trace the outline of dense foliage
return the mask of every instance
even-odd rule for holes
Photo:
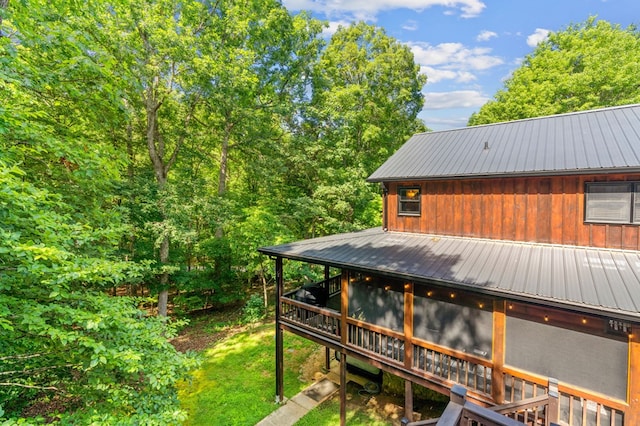
[[[584,23],[570,26],[564,30],[550,34],[547,40],[539,44],[532,54],[528,55],[522,64],[505,83],[504,88],[495,95],[495,100],[489,102],[470,118],[469,125],[476,125],[613,106],[640,102],[640,91],[638,85],[638,76],[640,72],[640,34],[635,27],[624,28],[591,18]]]
[[[255,248],[296,239],[373,226],[380,222],[379,189],[363,180],[414,131],[424,129],[416,117],[422,106],[422,77],[409,50],[377,28],[362,23],[341,29],[328,41],[321,37],[322,24],[303,14],[291,16],[278,0],[251,0],[247,2],[95,0],[74,3],[66,0],[0,1],[0,420],[86,424],[176,424],[184,417],[176,402],[175,383],[188,374],[195,361],[168,344],[178,324],[163,316],[171,311],[180,313],[249,299],[244,313],[249,321],[263,316],[261,300],[247,297],[253,284],[268,288],[272,266]],[[307,265],[293,265],[285,271],[290,279],[307,280],[316,272]]]

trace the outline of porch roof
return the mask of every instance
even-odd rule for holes
[[[588,313],[605,314],[618,318],[635,321],[640,320],[640,252],[634,251],[520,242],[384,231],[380,227],[363,231],[335,235],[260,248],[263,254],[312,263],[373,273],[419,282],[428,282],[507,298],[566,308]]]

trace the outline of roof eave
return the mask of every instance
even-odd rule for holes
[[[417,282],[439,285],[453,289],[469,291],[484,295],[504,298],[519,302],[532,303],[550,308],[569,309],[580,313],[600,316],[608,315],[616,319],[635,322],[640,321],[640,312],[636,313],[602,307],[597,307],[566,300],[562,301],[527,293],[521,293],[495,288],[482,288],[454,281],[445,280],[396,271],[368,267],[355,263],[331,261],[320,257],[304,255],[300,255],[274,250],[274,247],[265,247],[257,249],[259,252],[272,257],[280,257],[292,260],[306,262],[364,273],[372,273],[380,276]]]
[[[599,175],[622,174],[640,174],[640,167],[615,167],[611,168],[587,169],[540,171],[515,172],[511,173],[486,173],[455,175],[406,176],[369,177],[366,181],[371,183],[390,182],[417,181],[446,180],[481,179],[500,178],[540,177],[582,175]]]

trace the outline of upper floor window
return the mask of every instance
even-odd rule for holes
[[[636,223],[640,224],[640,183],[630,182],[608,182],[604,183],[587,183],[585,189],[585,222],[608,223],[618,223],[623,224],[632,223]]]
[[[419,216],[421,208],[420,196],[420,192],[421,192],[419,187],[399,187],[398,190],[398,213],[402,215],[410,215]]]

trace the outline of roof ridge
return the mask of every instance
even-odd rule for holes
[[[640,107],[640,103],[636,103],[634,104],[629,104],[605,107],[595,109],[574,111],[570,112],[525,118],[507,121],[503,121],[472,126],[468,126],[442,130],[420,132],[413,135],[415,136],[429,134],[434,134],[441,133],[462,131],[474,128],[474,129],[478,128],[496,126],[508,124],[539,120],[569,116],[585,114],[602,112],[604,111]]]

